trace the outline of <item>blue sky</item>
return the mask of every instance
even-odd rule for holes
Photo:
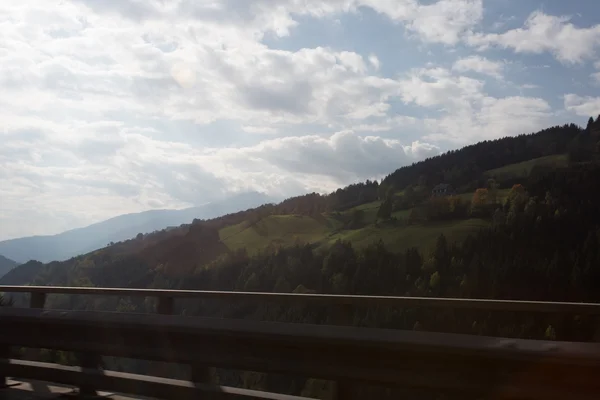
[[[380,178],[401,166],[441,152],[483,140],[531,132],[556,124],[573,122],[584,125],[589,117],[600,114],[600,3],[594,0],[421,0],[78,0],[68,1],[26,0],[0,3],[0,203],[0,239],[58,232],[121,214],[158,208],[181,208],[213,201],[236,192],[255,190],[282,197],[313,191],[326,192],[359,180]]]

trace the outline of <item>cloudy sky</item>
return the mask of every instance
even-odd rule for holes
[[[600,2],[594,0],[256,0],[22,0],[0,2],[0,239],[36,234],[55,233],[125,213],[157,208],[179,208],[216,200],[231,193],[256,190],[281,197],[311,191],[325,192],[354,181],[381,177],[400,166],[446,150],[486,139],[531,132],[550,125],[574,122],[584,125],[590,115],[600,114]]]

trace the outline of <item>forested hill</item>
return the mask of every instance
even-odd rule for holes
[[[514,137],[507,137],[490,141],[485,141],[437,156],[399,169],[387,176],[384,180],[384,184],[393,186],[400,189],[416,182],[421,179],[431,185],[439,183],[450,183],[460,190],[464,185],[473,190],[474,182],[481,176],[482,172],[507,165],[556,154],[574,153],[581,147],[578,141],[586,137],[589,129],[583,130],[574,124],[549,128],[533,134],[525,134]]]
[[[1,255],[0,256],[0,277],[1,277],[18,265],[18,263]]]

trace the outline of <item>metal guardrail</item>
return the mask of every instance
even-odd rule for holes
[[[238,292],[225,291],[178,290],[121,288],[73,287],[34,286],[8,286],[0,285],[0,292],[31,293],[30,307],[42,308],[47,294],[94,295],[132,297],[148,297],[157,298],[159,311],[169,311],[173,304],[174,299],[212,299],[228,301],[248,301],[271,302],[284,304],[297,303],[307,303],[334,306],[391,306],[410,308],[442,308],[499,311],[552,313],[567,313],[577,315],[600,315],[600,303],[553,302],[510,300],[420,297],[343,295],[303,293]]]
[[[348,398],[355,392],[354,383],[359,382],[450,392],[483,393],[492,389],[511,394],[508,398],[536,399],[573,398],[572,393],[579,393],[579,399],[600,392],[600,381],[590,376],[600,373],[600,345],[594,344],[515,340],[464,335],[358,328],[183,317],[173,315],[175,299],[272,302],[283,304],[316,304],[339,307],[340,322],[346,322],[352,307],[363,306],[416,307],[551,313],[569,313],[577,315],[600,315],[600,304],[478,299],[244,292],[37,286],[0,286],[0,293],[30,293],[30,308],[0,308],[0,387],[6,376],[36,379],[46,376],[55,382],[79,386],[81,393],[93,394],[97,390],[111,390],[146,396],[150,393],[167,398],[203,395],[215,398],[283,399],[288,397],[257,392],[247,392],[210,385],[210,366],[289,374],[334,380],[338,398]],[[149,297],[157,299],[157,313],[163,315],[43,310],[48,294]],[[114,356],[183,363],[191,366],[192,375],[188,382],[113,372],[105,373],[98,369],[101,356]],[[73,351],[80,355],[82,369],[9,359],[8,349],[12,346]],[[520,382],[518,376],[523,370],[536,369],[540,362],[547,368],[562,371],[555,379],[528,378],[527,382]],[[578,385],[568,383],[569,378]]]
[[[0,349],[15,346],[64,350],[88,355],[84,368],[59,366],[11,359],[7,357],[0,361],[0,376],[14,376],[32,379],[43,379],[80,386],[82,391],[109,390],[137,395],[150,395],[162,398],[185,398],[198,397],[240,399],[289,399],[293,398],[270,393],[235,391],[211,383],[208,368],[213,367],[281,374],[337,381],[337,399],[352,399],[362,384],[372,384],[397,389],[441,393],[452,396],[504,399],[595,399],[600,391],[600,344],[509,339],[464,335],[320,325],[294,324],[149,314],[4,308],[0,310]],[[91,360],[97,360],[102,356],[125,357],[185,364],[192,368],[189,381],[170,381],[159,378],[102,371]]]

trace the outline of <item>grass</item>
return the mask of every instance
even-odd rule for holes
[[[293,215],[270,215],[251,227],[247,221],[240,224],[227,227],[220,230],[220,238],[231,251],[245,247],[250,254],[254,254],[262,249],[267,247],[272,244],[288,246],[300,242],[308,243],[317,242],[327,236],[333,231],[339,228],[340,223],[332,218],[324,217],[317,219],[305,216]]]
[[[401,252],[410,247],[417,247],[424,251],[430,251],[441,232],[451,241],[461,241],[469,234],[475,232],[479,229],[488,226],[489,222],[479,219],[460,220],[414,225],[405,225],[401,223],[395,225],[391,223],[369,224],[362,228],[353,230],[340,230],[342,224],[335,219],[325,216],[321,218],[314,218],[296,215],[273,215],[262,220],[253,227],[246,222],[221,229],[220,234],[221,240],[232,250],[244,248],[252,255],[271,245],[291,246],[298,242],[319,244],[319,248],[327,248],[339,239],[352,242],[356,248],[363,248],[380,239],[384,242],[390,250]],[[402,210],[392,214],[399,220],[406,220],[411,210]]]
[[[486,171],[484,175],[491,177],[496,177],[500,179],[505,178],[511,178],[528,177],[535,166],[540,166],[561,167],[567,165],[568,161],[567,155],[553,155],[551,156],[542,157],[518,163],[511,164],[498,168]]]
[[[404,226],[396,226],[389,224],[379,226],[371,225],[361,229],[349,231],[344,231],[331,236],[321,244],[321,248],[329,246],[339,239],[349,241],[351,241],[356,248],[361,248],[381,239],[389,250],[397,252],[402,252],[411,247],[417,247],[426,252],[430,251],[433,247],[439,235],[444,234],[450,242],[458,241],[462,241],[470,234],[489,225],[488,221],[480,219],[467,219],[465,220],[460,220]]]
[[[362,210],[364,213],[364,222],[368,224],[375,223],[377,215],[378,210],[382,202],[380,201],[376,201],[364,204],[348,209],[340,214],[346,215],[349,219],[355,211]]]

